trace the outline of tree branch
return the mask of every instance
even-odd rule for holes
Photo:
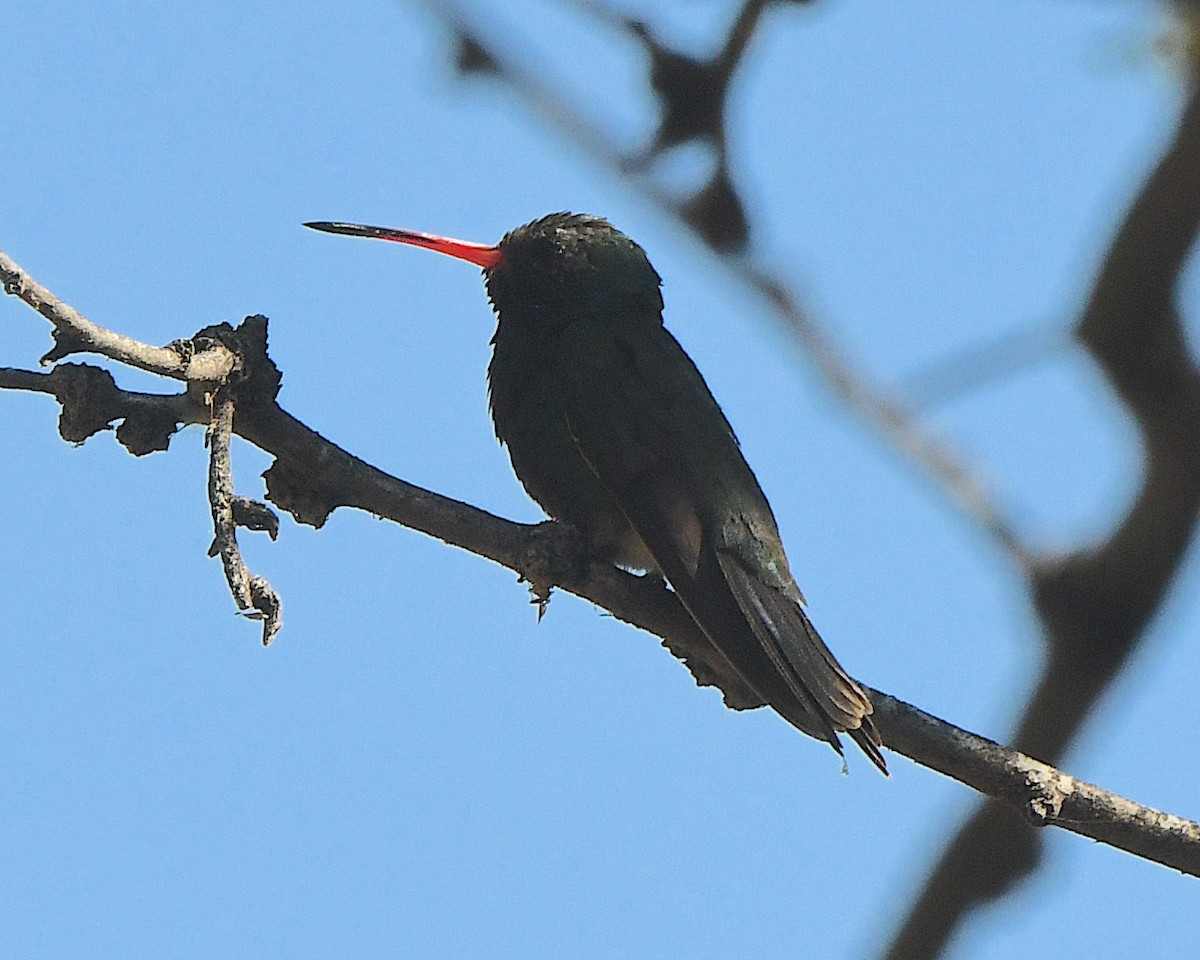
[[[209,551],[210,556],[220,555],[230,590],[240,610],[253,609],[255,618],[263,621],[262,645],[267,647],[282,627],[281,600],[265,578],[250,573],[241,554],[237,541],[236,531],[240,523],[252,517],[261,529],[277,530],[277,521],[263,518],[263,513],[271,513],[265,506],[237,497],[234,492],[230,444],[234,429],[235,404],[228,387],[222,387],[211,397],[212,417],[206,435],[206,443],[210,451],[208,493],[214,526],[214,539]]]
[[[550,575],[563,589],[603,607],[621,620],[661,637],[668,649],[687,664],[699,684],[720,687],[729,706],[742,710],[763,706],[762,700],[735,675],[669,589],[658,578],[637,576],[572,555],[572,540],[557,523],[521,525],[402,481],[349,454],[285,412],[275,398],[280,374],[266,354],[266,319],[251,316],[236,330],[226,325],[204,329],[191,342],[217,341],[234,356],[236,375],[220,389],[231,396],[216,399],[209,441],[214,450],[209,485],[224,488],[212,494],[218,537],[232,539],[232,485],[225,462],[231,430],[277,458],[265,475],[270,499],[302,522],[319,527],[336,507],[356,507],[474,552],[537,582]],[[939,720],[880,691],[871,691],[879,727],[889,748],[994,797],[1044,825],[1052,825],[1088,836],[1195,876],[1200,876],[1200,824],[1146,808]],[[49,374],[0,368],[0,388],[31,389],[67,397],[64,408],[92,395],[110,403],[105,413],[123,409],[127,422],[145,416],[159,423],[169,410],[181,414],[181,422],[197,422],[195,408],[180,405],[180,396],[127,395],[116,386],[95,387],[110,375],[86,365],[62,364]],[[116,343],[112,338],[96,337],[95,346]],[[259,599],[251,586],[248,600],[257,608]],[[260,608],[269,622],[279,611]],[[44,290],[44,303],[54,299]]]
[[[1014,744],[1021,750],[1057,764],[1101,696],[1141,641],[1194,537],[1200,508],[1200,374],[1189,352],[1175,291],[1200,226],[1200,82],[1194,84],[1171,144],[1126,215],[1101,268],[1076,333],[1136,420],[1145,452],[1146,470],[1132,507],[1103,544],[1089,544],[1055,562],[1036,565],[1029,584],[1045,631],[1048,655],[1042,676],[1019,722]],[[996,804],[982,805],[948,846],[890,946],[887,957],[906,960],[938,956],[969,909],[1004,894],[1036,868],[1041,854],[1037,836]]]
[[[155,347],[96,325],[56,298],[45,288],[0,251],[0,282],[5,293],[16,296],[52,323],[55,346],[40,360],[43,365],[58,361],[71,354],[85,352],[97,353],[142,370],[190,383],[213,384],[224,381],[233,370],[234,358],[228,351],[215,344],[202,351]]]

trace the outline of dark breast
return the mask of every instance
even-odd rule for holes
[[[620,506],[577,449],[557,397],[555,373],[550,361],[554,344],[535,332],[501,324],[493,341],[494,351],[488,372],[491,413],[497,437],[506,446],[516,476],[532,499],[552,518],[570,523],[582,531],[596,557],[637,569],[653,569],[653,561],[639,537],[633,532]]]

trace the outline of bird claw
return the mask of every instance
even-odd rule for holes
[[[542,620],[550,601],[553,588],[580,579],[586,574],[591,559],[582,533],[573,525],[548,519],[527,529],[518,581],[529,584],[531,602],[538,607],[538,623]]]

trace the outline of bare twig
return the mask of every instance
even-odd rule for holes
[[[66,440],[79,443],[120,419],[118,438],[134,455],[165,449],[178,424],[198,422],[197,397],[214,387],[208,442],[210,447],[209,491],[216,537],[209,555],[221,554],[229,585],[240,610],[253,609],[255,618],[263,620],[263,644],[269,644],[282,625],[279,597],[263,578],[249,574],[235,540],[238,522],[276,534],[278,525],[263,517],[267,508],[234,495],[229,448],[233,416],[233,400],[228,380],[242,369],[237,355],[222,341],[220,328],[209,328],[191,340],[179,341],[166,348],[154,347],[95,324],[60,300],[0,250],[0,280],[6,293],[16,296],[51,322],[55,346],[40,360],[44,366],[76,352],[92,352],[130,366],[189,383],[187,392],[170,397],[120,391],[109,372],[89,365],[60,364],[49,375],[0,367],[0,386],[50,393],[61,402],[60,433]]]
[[[266,579],[250,573],[241,555],[236,536],[238,503],[241,499],[234,492],[230,451],[230,442],[234,429],[234,402],[227,388],[220,388],[212,398],[212,417],[206,436],[210,454],[208,493],[214,527],[214,540],[209,552],[210,556],[220,555],[228,584],[239,609],[257,611],[252,617],[263,620],[262,644],[268,646],[282,626],[281,601]]]
[[[970,472],[944,447],[923,430],[900,401],[884,393],[853,372],[830,336],[800,306],[785,286],[766,272],[746,262],[731,265],[746,285],[768,299],[802,337],[810,356],[835,394],[871,423],[913,462],[922,465],[933,474],[954,502],[1002,545],[1019,568],[1027,571],[1035,564],[1034,556]]]
[[[18,297],[52,323],[55,345],[41,360],[45,365],[75,353],[88,352],[102,355],[137,368],[178,380],[200,383],[219,383],[233,371],[234,359],[231,353],[218,345],[209,350],[193,354],[169,348],[155,347],[98,326],[52,296],[48,291],[0,250],[0,279],[5,293]]]

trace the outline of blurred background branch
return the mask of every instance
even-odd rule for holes
[[[429,5],[452,32],[456,49],[454,64],[461,73],[494,80],[562,134],[623,176],[630,188],[706,246],[741,285],[771,306],[771,314],[817,366],[832,391],[918,468],[928,473],[943,491],[989,533],[1024,567],[1030,558],[1017,533],[973,473],[920,422],[897,396],[889,394],[846,359],[833,334],[802,306],[781,277],[750,252],[751,224],[731,176],[723,104],[767,2],[752,0],[741,8],[715,58],[701,61],[664,47],[641,20],[619,17],[598,3],[578,3],[606,28],[624,31],[644,48],[649,67],[648,92],[658,103],[660,118],[651,143],[627,153],[604,133],[600,118],[586,114],[558,96],[541,71],[528,69],[529,58],[495,26],[478,26],[451,1]],[[669,189],[653,176],[652,163],[674,147],[697,142],[715,152],[713,170],[704,185],[684,193]]]
[[[754,253],[755,221],[737,189],[725,108],[737,72],[770,3],[751,0],[738,9],[711,59],[697,58],[665,46],[647,24],[599,3],[576,1],[602,28],[622,32],[645,50],[645,95],[658,103],[658,125],[648,143],[628,154],[600,134],[601,122],[553,95],[555,84],[516,41],[480,13],[471,18],[453,4],[430,5],[454,36],[459,71],[490,80],[532,108],[567,137],[576,137],[597,159],[622,172],[629,187],[706,245],[744,285],[771,304],[776,318],[814,362],[832,392],[925,474],[1004,549],[1028,583],[1030,601],[1039,616],[1047,653],[1041,676],[1021,713],[1011,743],[1017,750],[1058,765],[1109,685],[1144,637],[1193,539],[1200,498],[1200,382],[1179,314],[1177,291],[1200,229],[1200,106],[1196,50],[1197,4],[1179,3],[1170,46],[1190,95],[1165,155],[1143,187],[1112,243],[1075,334],[1138,425],[1147,467],[1133,504],[1108,535],[1064,553],[1042,557],[1016,530],[959,455],[947,447],[909,405],[875,384],[785,285]],[[985,802],[948,844],[884,955],[895,960],[940,956],[970,909],[1003,896],[1040,862],[1040,836],[1010,809]],[[927,404],[1001,380],[1047,350],[1064,350],[1066,338],[1041,323],[953,357],[914,381],[912,395]],[[715,154],[709,181],[689,195],[674,193],[650,175],[654,161],[681,144],[698,142]]]

